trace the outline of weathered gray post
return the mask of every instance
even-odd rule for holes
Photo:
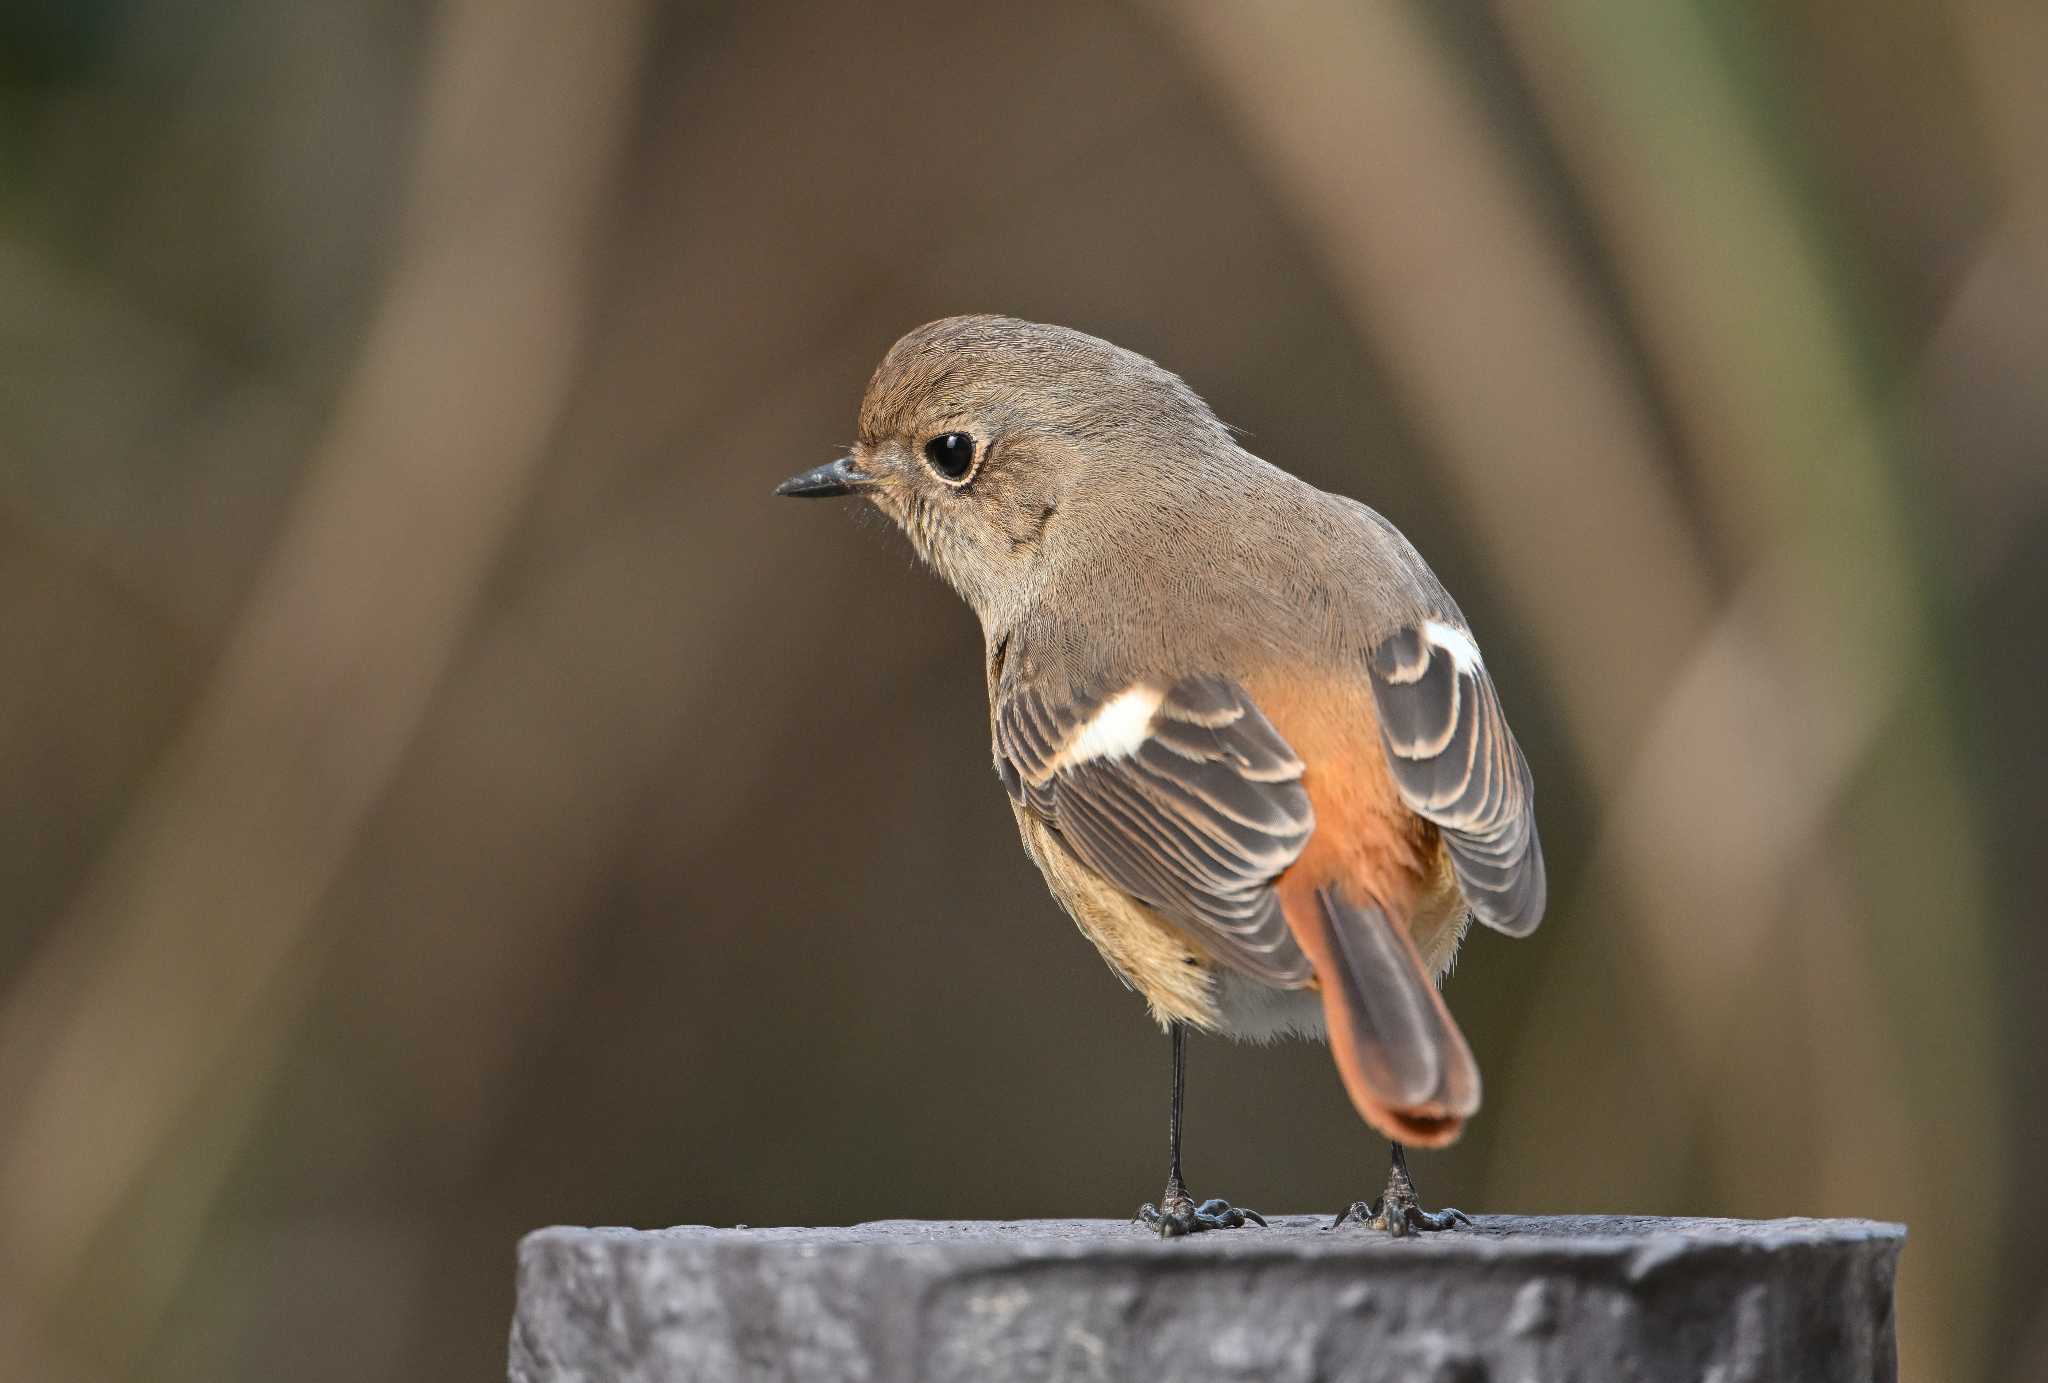
[[[1474,1228],[1396,1241],[1358,1230],[1323,1232],[1319,1218],[1284,1217],[1270,1227],[1163,1242],[1121,1221],[882,1222],[837,1229],[545,1229],[522,1242],[509,1370],[514,1383],[734,1380],[1222,1380],[1522,1383],[1682,1380],[1686,1383],[1867,1383],[1896,1377],[1892,1288],[1904,1227],[1865,1221],[1484,1216]]]

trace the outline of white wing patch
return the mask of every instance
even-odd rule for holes
[[[1471,635],[1462,630],[1439,621],[1424,621],[1422,628],[1427,641],[1449,654],[1460,673],[1483,667],[1481,654]]]
[[[1063,769],[1096,760],[1126,757],[1136,752],[1149,736],[1153,716],[1164,700],[1164,691],[1139,684],[1131,687],[1105,702],[1069,741],[1056,757],[1057,767]]]

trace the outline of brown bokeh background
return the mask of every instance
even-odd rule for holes
[[[501,1371],[515,1238],[536,1225],[1127,1214],[1161,1180],[1165,1044],[1042,892],[989,768],[975,625],[876,519],[769,499],[775,480],[836,454],[871,364],[901,330],[950,312],[995,309],[1084,327],[1179,369],[1264,456],[1390,514],[1433,560],[1480,632],[1539,783],[1553,907],[1535,939],[1474,938],[1448,988],[1488,1076],[1488,1107],[1458,1148],[1417,1164],[1426,1196],[1480,1210],[1862,1215],[1909,1221],[1899,1324],[1907,1378],[2022,1381],[2048,1377],[2042,776],[2048,749],[2048,18],[2026,2],[1446,6],[1389,3],[922,5],[20,0],[0,12],[0,774],[0,1377],[38,1379],[454,1379]],[[1273,1210],[1331,1209],[1378,1183],[1384,1150],[1351,1116],[1321,1049],[1198,1043],[1191,1058],[1189,1167],[1198,1189]]]

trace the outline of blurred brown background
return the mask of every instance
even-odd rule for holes
[[[1426,1196],[1474,1209],[1862,1215],[1909,1221],[1900,1310],[1909,1379],[2048,1378],[2048,1217],[2043,682],[2048,668],[2048,11],[2033,3],[1279,4],[842,5],[15,0],[0,9],[0,775],[0,1376],[25,1379],[423,1379],[501,1374],[515,1238],[538,1225],[1128,1214],[1162,1176],[1166,1045],[1044,895],[990,771],[974,623],[877,520],[770,500],[774,481],[836,454],[869,369],[896,334],[938,314],[999,309],[1102,333],[1178,368],[1268,458],[1383,509],[1429,554],[1479,630],[1540,784],[1553,908],[1533,941],[1477,936],[1449,987],[1489,1080],[1489,1107],[1457,1149],[1417,1165]],[[1377,1185],[1385,1166],[1318,1048],[1196,1045],[1191,1060],[1189,1169],[1197,1188],[1271,1210],[1330,1210]]]

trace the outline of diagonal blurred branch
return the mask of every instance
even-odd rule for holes
[[[16,1319],[0,1322],[0,1343],[37,1328],[128,1198],[142,1185],[206,1086],[227,1066],[260,1080],[250,1049],[275,1050],[291,1023],[288,995],[314,960],[319,903],[392,775],[450,657],[548,443],[580,348],[590,248],[632,112],[632,79],[648,14],[644,0],[565,8],[527,3],[454,3],[445,15],[427,82],[412,193],[390,280],[331,428],[207,693],[52,945],[37,959],[0,1016],[0,1102],[12,1112],[0,1163],[0,1296]]]
[[[1652,420],[1555,233],[1526,194],[1475,103],[1405,5],[1293,0],[1278,5],[1155,5],[1154,12],[1196,60],[1316,242],[1361,333],[1374,342],[1430,441],[1516,614],[1547,653],[1582,753],[1603,781],[1622,772],[1642,724],[1708,617],[1711,595],[1706,560],[1678,505]],[[1616,632],[1625,631],[1631,656],[1613,657]]]

